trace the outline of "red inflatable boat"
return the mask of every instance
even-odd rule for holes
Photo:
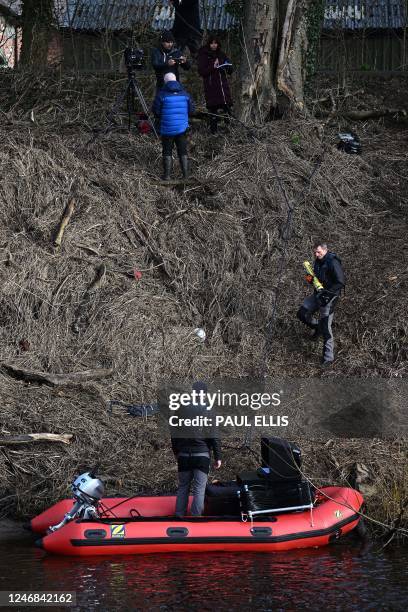
[[[66,555],[105,555],[154,553],[159,552],[196,552],[229,551],[269,552],[326,545],[354,529],[358,524],[363,500],[360,493],[350,488],[329,487],[321,489],[313,508],[304,511],[280,513],[275,516],[247,516],[231,520],[220,517],[187,517],[182,519],[172,518],[175,506],[175,497],[136,497],[128,499],[112,498],[103,498],[104,518],[97,520],[74,520],[66,524],[60,529],[43,537],[37,544],[48,552]],[[63,500],[30,521],[32,530],[44,534],[49,526],[61,520],[72,505],[72,500]]]

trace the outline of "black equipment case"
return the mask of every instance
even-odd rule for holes
[[[286,440],[274,437],[270,438],[262,437],[261,442],[262,467],[255,471],[241,472],[237,477],[237,481],[241,487],[241,507],[243,512],[254,512],[268,510],[300,509],[311,505],[314,501],[315,496],[313,488],[307,482],[302,480],[301,467],[301,450],[297,445]]]
[[[204,513],[205,516],[224,516],[237,517],[241,516],[240,495],[240,486],[235,482],[228,482],[230,483],[208,484],[206,490]]]
[[[208,485],[206,490],[205,515],[210,516],[240,516],[242,512],[260,512],[269,510],[288,511],[309,507],[313,504],[315,496],[314,490],[307,481],[302,481],[301,466],[301,452],[299,447],[295,444],[283,439],[274,437],[268,438],[263,437],[261,443],[262,467],[257,470],[241,472],[237,477],[236,482],[230,482],[223,485]]]
[[[243,512],[253,512],[269,510],[279,510],[286,511],[311,505],[314,501],[315,496],[314,491],[307,481],[295,482],[267,482],[263,485],[244,485],[241,494],[241,506]]]

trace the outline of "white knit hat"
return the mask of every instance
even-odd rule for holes
[[[176,75],[174,73],[170,72],[164,75],[164,83],[167,83],[171,81],[177,81]]]

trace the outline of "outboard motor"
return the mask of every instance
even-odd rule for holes
[[[99,519],[98,505],[104,494],[104,483],[91,472],[85,472],[76,478],[71,485],[71,488],[75,502],[71,510],[66,514],[61,522],[56,525],[49,527],[48,532],[51,533],[59,529],[72,520],[77,518],[88,519]]]

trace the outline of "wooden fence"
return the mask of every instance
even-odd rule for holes
[[[383,71],[406,71],[408,67],[407,36],[406,30],[363,30],[348,32],[340,29],[323,32],[321,38],[317,69],[325,71],[352,70]],[[124,48],[129,41],[128,35],[121,33],[96,33],[71,31],[67,29],[60,32],[60,42],[63,60],[63,68],[83,71],[102,72],[117,71],[120,65]],[[154,44],[157,35],[153,32],[141,43],[149,56],[148,49]]]
[[[336,71],[343,68],[347,70],[386,71],[404,71],[408,70],[407,35],[406,29],[393,30],[388,28],[379,30],[362,30],[350,32],[339,30],[324,31],[321,38],[318,65],[318,70]]]

